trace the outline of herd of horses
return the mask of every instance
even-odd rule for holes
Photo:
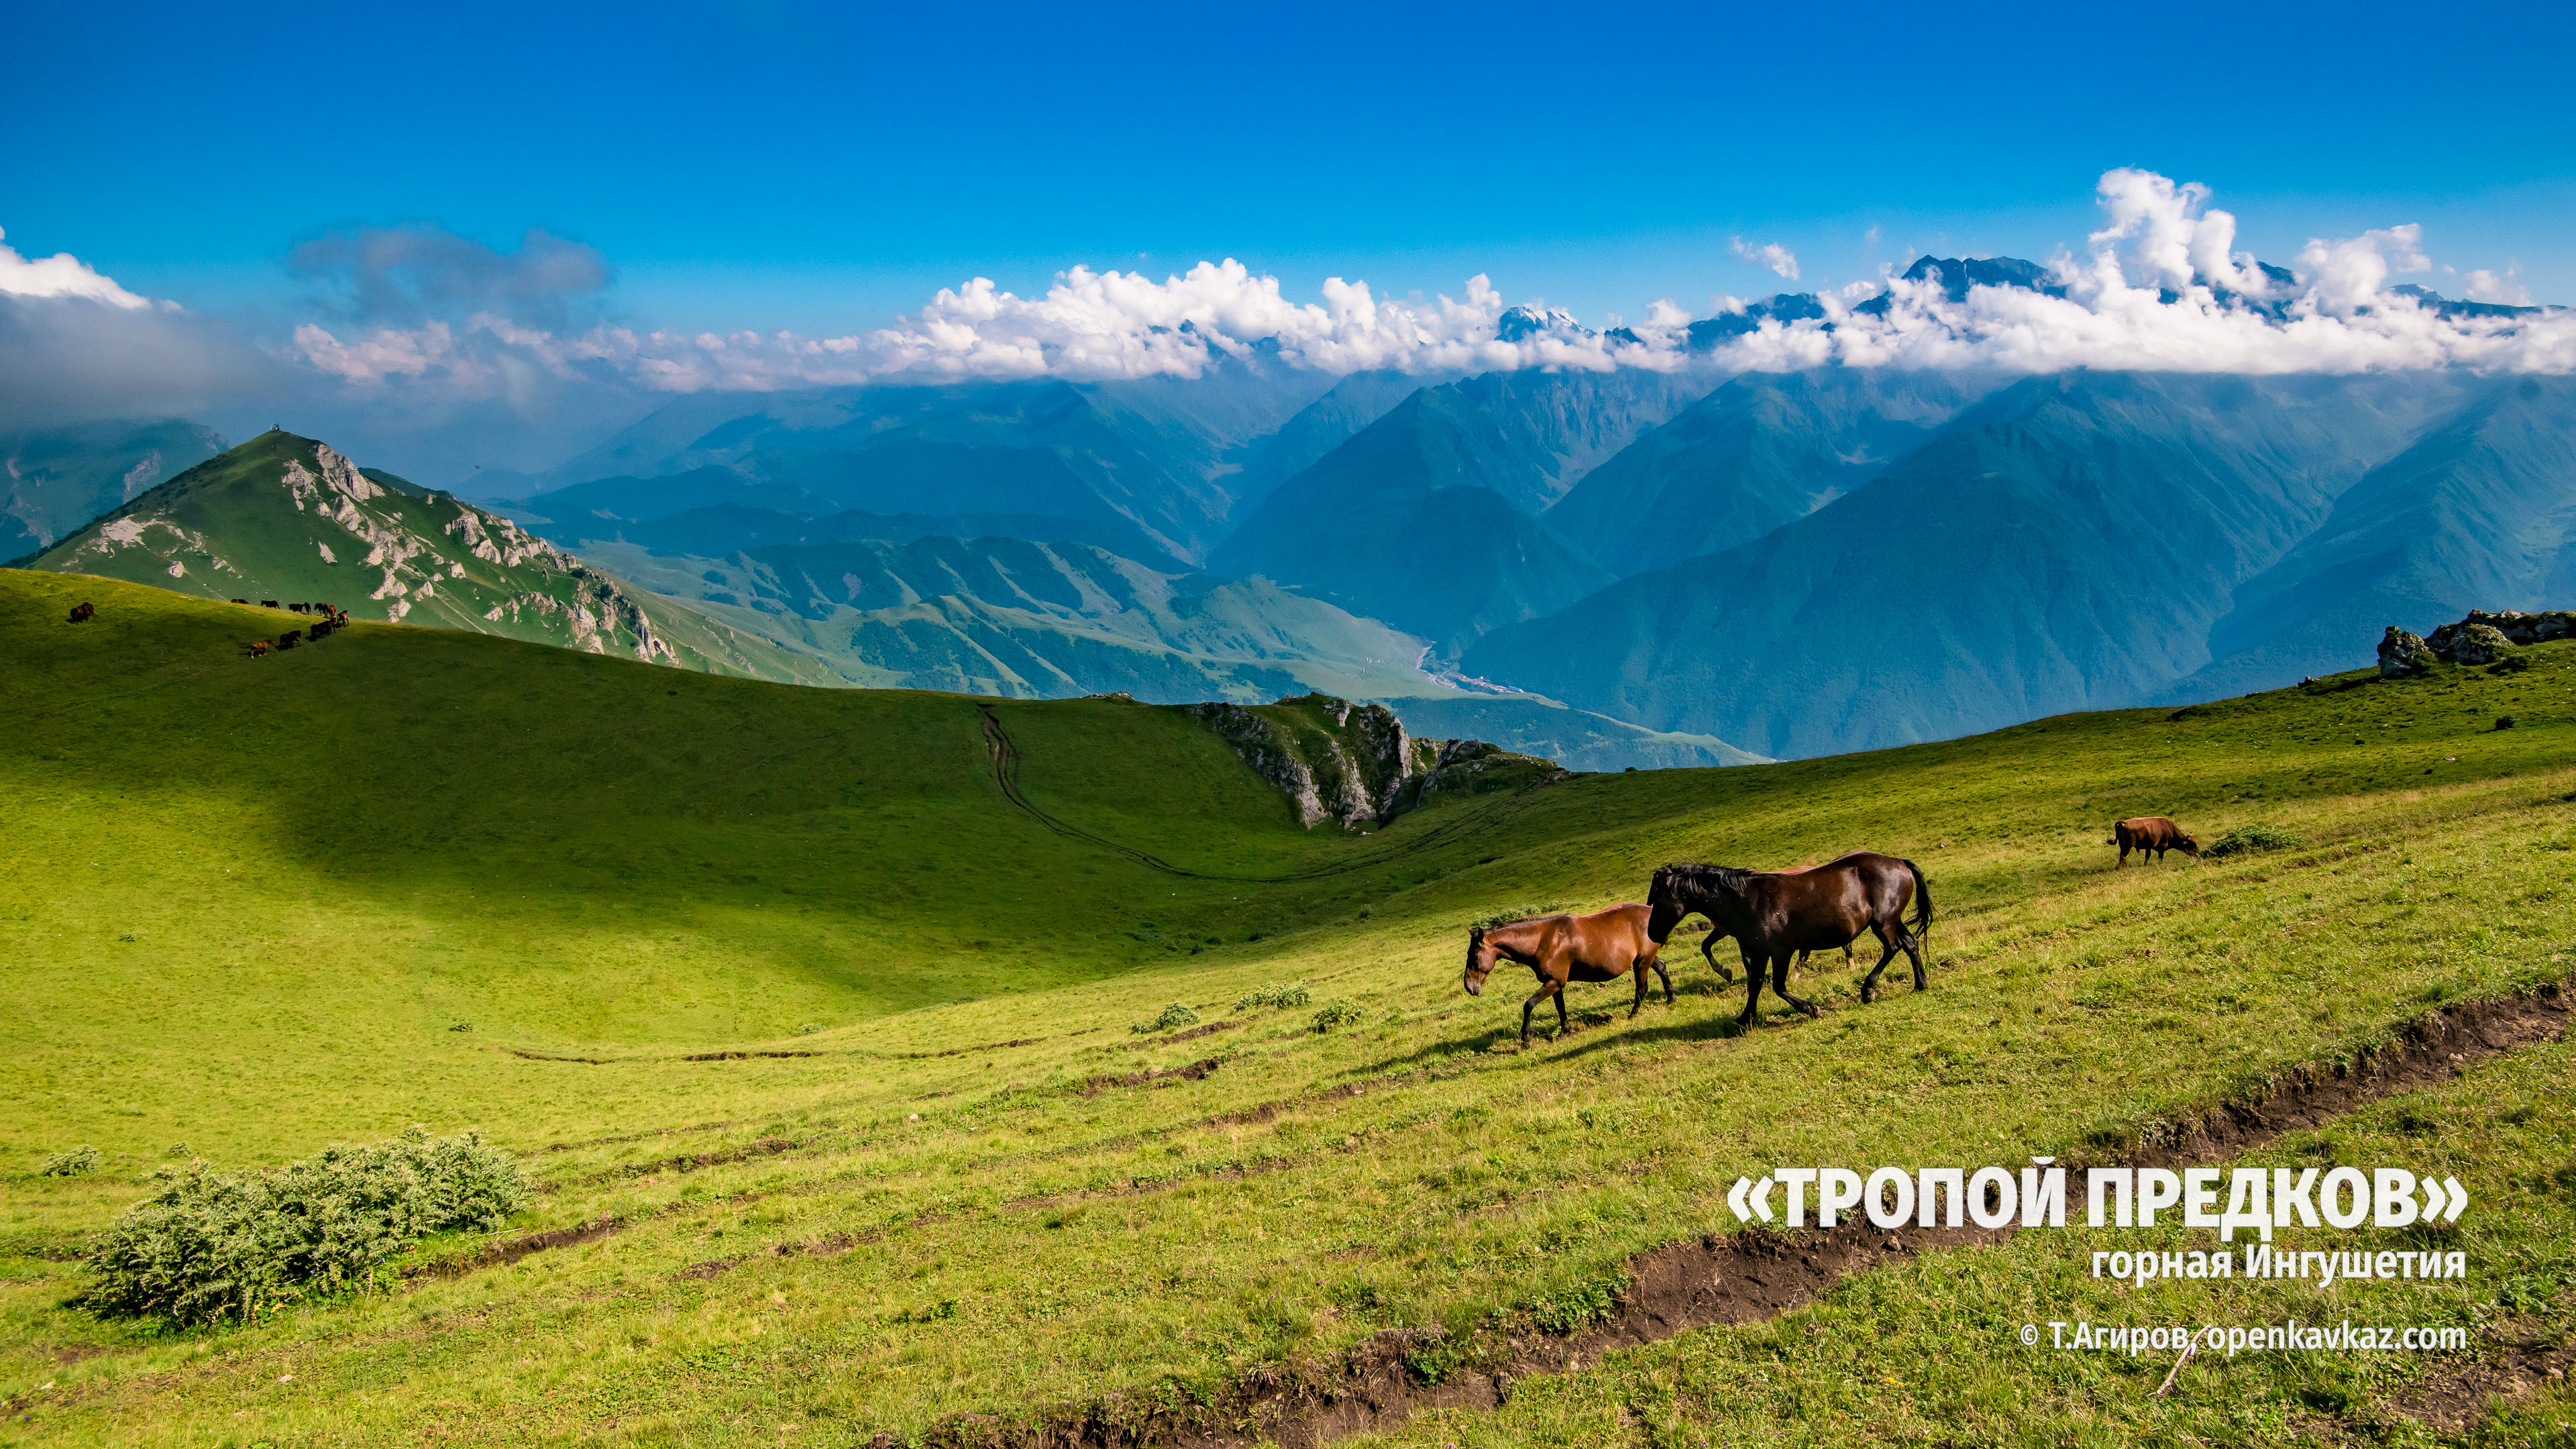
[[[247,658],[264,658],[271,652],[292,649],[302,642],[318,642],[349,622],[347,614],[328,602],[298,602],[282,604],[274,600],[262,600],[259,607],[274,609],[282,608],[290,612],[319,614],[317,621],[307,629],[286,631],[273,640],[249,641],[243,647]],[[232,599],[233,604],[248,604],[246,599]]]
[[[1541,1002],[1554,1000],[1561,1036],[1570,1026],[1563,990],[1572,982],[1604,983],[1633,973],[1636,988],[1629,1015],[1632,1020],[1647,1001],[1649,971],[1660,981],[1668,1005],[1675,993],[1658,953],[1684,919],[1697,913],[1711,923],[1700,952],[1725,983],[1734,975],[1714,954],[1719,939],[1736,940],[1749,991],[1738,1027],[1753,1026],[1766,976],[1779,999],[1811,1018],[1821,1009],[1790,991],[1792,957],[1839,948],[1850,959],[1854,942],[1866,931],[1879,940],[1882,955],[1860,984],[1863,1003],[1875,1000],[1881,975],[1900,951],[1910,960],[1916,991],[1929,988],[1923,941],[1934,911],[1924,872],[1912,860],[1865,851],[1786,871],[1765,872],[1706,864],[1669,864],[1654,872],[1645,904],[1626,903],[1588,914],[1557,914],[1470,929],[1463,988],[1474,997],[1498,963],[1506,959],[1533,969],[1539,987],[1523,1004],[1520,1040],[1526,1044],[1534,1011]],[[2196,842],[2163,816],[2119,821],[2110,843],[2120,846],[2122,866],[2132,850],[2200,854]]]

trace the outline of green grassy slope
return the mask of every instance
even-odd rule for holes
[[[0,1147],[0,1395],[63,1441],[162,1444],[276,1440],[649,1443],[858,1442],[970,1411],[1021,1419],[1052,1405],[1199,1393],[1260,1365],[1334,1352],[1387,1326],[1450,1324],[1583,1293],[1634,1250],[1724,1226],[1723,1189],[1745,1167],[1787,1161],[2000,1161],[2206,1102],[2289,1064],[2342,1054],[2430,1004],[2566,975],[2576,826],[2576,644],[2538,646],[2521,674],[2339,681],[2192,709],[2064,717],[1944,745],[1737,769],[1598,776],[1421,811],[1363,840],[1294,829],[1285,803],[1180,711],[1106,701],[993,702],[1035,804],[1100,836],[1216,878],[1162,874],[1013,810],[990,777],[977,700],[793,689],[441,631],[363,624],[315,649],[252,664],[229,649],[260,614],[138,588],[0,573],[7,879]],[[547,1188],[512,1232],[616,1220],[600,1240],[226,1333],[159,1337],[67,1310],[79,1242],[134,1197],[173,1144],[242,1167],[412,1123],[481,1128],[527,1158]],[[1866,845],[1919,859],[1938,899],[1933,988],[1862,1007],[1838,962],[1805,983],[1828,1014],[1732,1031],[1741,997],[1688,965],[1680,1002],[1623,1022],[1624,985],[1582,995],[1576,1034],[1514,1051],[1514,994],[1460,995],[1461,922],[1505,903],[1633,900],[1664,859],[1783,864]],[[2171,812],[2204,838],[2253,822],[2307,834],[2300,851],[2112,872],[2108,821]],[[1357,1023],[1318,1035],[1300,1012],[1228,1011],[1242,991],[1283,979],[1359,1009]],[[1127,1029],[1175,1000],[1228,1029],[1186,1040]],[[42,1154],[88,1142],[108,1156],[98,1176],[37,1179]],[[2058,1391],[2032,1378],[1980,1388],[1990,1413]],[[80,590],[104,605],[92,626],[60,622]],[[813,1054],[689,1060],[724,1049]]]

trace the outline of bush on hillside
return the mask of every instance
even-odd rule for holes
[[[1309,989],[1301,983],[1273,983],[1258,987],[1238,997],[1231,1008],[1235,1013],[1258,1007],[1290,1008],[1306,1005],[1310,999]]]
[[[1328,1003],[1316,1011],[1310,1019],[1311,1030],[1320,1033],[1329,1032],[1338,1026],[1358,1022],[1364,1014],[1356,1003],[1346,1000],[1337,1000]]]
[[[85,1175],[95,1171],[101,1166],[102,1156],[94,1146],[84,1145],[49,1155],[39,1169],[40,1175],[48,1177],[71,1177]]]
[[[1488,929],[1535,918],[1557,914],[1566,911],[1568,907],[1561,904],[1521,904],[1504,908],[1479,917],[1468,923],[1470,930]]]
[[[89,1258],[95,1279],[85,1305],[106,1315],[164,1318],[177,1323],[251,1322],[289,1303],[366,1290],[408,1242],[453,1228],[494,1228],[526,1201],[530,1191],[513,1160],[472,1133],[437,1140],[415,1126],[394,1142],[362,1147],[338,1146],[279,1168],[230,1177],[201,1162],[160,1176],[165,1184],[154,1196],[130,1209],[95,1242]]]
[[[2271,850],[2300,848],[2306,844],[2305,838],[2295,833],[2260,825],[2251,825],[2232,830],[2206,848],[2203,853],[2205,858],[2218,859],[2240,854]]]
[[[1158,1016],[1150,1020],[1131,1023],[1131,1033],[1149,1033],[1197,1023],[1200,1019],[1195,1011],[1183,1004],[1174,1003],[1166,1006]]]

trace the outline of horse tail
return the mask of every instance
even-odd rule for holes
[[[1919,940],[1923,938],[1933,915],[1933,905],[1926,878],[1918,865],[1908,858],[1900,861],[1911,874],[1915,888],[1915,914],[1910,928]]]

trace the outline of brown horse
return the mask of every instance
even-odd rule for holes
[[[1862,1000],[1874,1000],[1878,978],[1900,948],[1912,961],[1917,991],[1929,987],[1920,943],[1933,911],[1927,883],[1914,862],[1871,852],[1855,852],[1800,874],[1769,874],[1705,864],[1668,865],[1655,872],[1650,892],[1649,936],[1660,944],[1685,915],[1705,913],[1718,930],[1736,937],[1748,977],[1748,999],[1738,1024],[1748,1026],[1754,1021],[1767,964],[1775,995],[1812,1018],[1820,1009],[1789,992],[1789,958],[1796,952],[1847,945],[1866,928],[1881,940],[1883,954],[1862,984]],[[1909,898],[1917,904],[1911,926],[1902,918]]]
[[[1539,1002],[1553,997],[1560,1017],[1560,1037],[1569,1029],[1563,990],[1570,981],[1605,982],[1633,972],[1636,992],[1630,1015],[1634,1019],[1646,999],[1648,970],[1661,979],[1668,1004],[1674,1000],[1670,981],[1657,957],[1659,942],[1648,935],[1649,906],[1624,904],[1586,915],[1557,914],[1493,927],[1471,927],[1463,984],[1470,996],[1481,995],[1481,987],[1500,957],[1531,967],[1538,978],[1538,990],[1524,1002],[1520,1041],[1527,1043],[1532,1013]]]
[[[1735,978],[1731,968],[1717,961],[1714,955],[1714,945],[1729,934],[1723,927],[1715,927],[1712,921],[1712,928],[1703,939],[1700,947],[1705,961],[1720,978],[1722,983],[1731,984]],[[1767,874],[1800,875],[1819,869],[1821,863],[1812,862],[1805,865]],[[1804,973],[1807,969],[1810,952],[1801,950],[1797,964],[1797,972]],[[1851,944],[1845,943],[1841,948],[1848,964],[1853,960],[1854,953]]]
[[[2168,850],[2178,849],[2197,859],[2202,853],[2194,838],[2183,832],[2169,817],[2137,817],[2116,822],[2113,836],[2104,843],[2119,847],[2119,859],[2115,868],[2124,867],[2128,856],[2133,850],[2141,854],[2142,864],[2150,851],[2159,864]]]

